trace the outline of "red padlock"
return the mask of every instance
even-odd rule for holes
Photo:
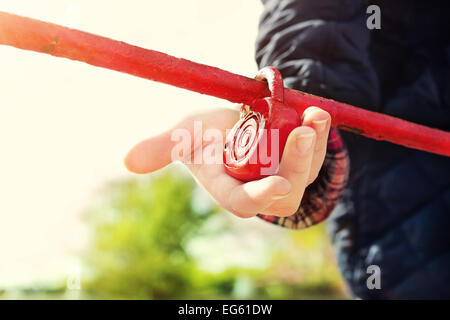
[[[276,68],[272,67],[265,67],[258,72],[255,79],[267,81],[272,96],[254,100],[249,106],[245,105],[241,105],[241,118],[235,125],[231,131],[227,136],[223,154],[225,168],[228,174],[242,181],[249,181],[259,179],[271,175],[276,174],[288,136],[293,129],[301,125],[301,120],[296,110],[284,104],[284,89],[282,76]]]

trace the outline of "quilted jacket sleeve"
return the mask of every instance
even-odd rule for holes
[[[258,37],[256,43],[256,59],[259,68],[270,65],[279,69],[284,77],[284,86],[359,106],[370,101],[374,107],[378,102],[378,81],[368,53],[368,47],[370,43],[370,31],[366,26],[367,13],[366,15],[367,2],[360,0],[263,0],[264,10],[260,20]],[[264,220],[290,228],[299,229],[313,225],[327,218],[337,203],[346,183],[349,170],[349,158],[338,130],[332,129],[329,138],[326,158],[318,178],[307,189],[297,212],[293,216],[282,218],[272,216],[258,215]]]

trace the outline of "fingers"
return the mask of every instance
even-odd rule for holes
[[[234,188],[229,195],[229,202],[233,213],[241,217],[251,217],[263,212],[276,201],[285,197],[286,197],[291,190],[291,184],[285,178],[278,176],[270,176],[259,180],[248,182],[240,185]]]
[[[232,127],[239,118],[239,112],[229,109],[218,109],[208,112],[189,116],[169,131],[143,141],[134,146],[125,157],[124,162],[128,170],[135,173],[147,173],[155,171],[163,167],[176,160],[180,160],[184,162],[193,160],[194,149],[202,147],[205,141],[203,141],[202,130],[207,134],[207,130],[213,128],[220,134],[224,136],[226,130]]]
[[[313,159],[311,165],[310,174],[308,180],[308,184],[312,183],[317,177],[322,166],[326,153],[329,130],[330,130],[331,120],[329,113],[317,107],[310,107],[305,110],[303,114],[303,121],[302,126],[307,126],[313,128],[316,133],[316,140],[314,150]]]
[[[162,168],[174,161],[179,160],[183,162],[187,160],[190,161],[195,147],[201,147],[202,139],[195,139],[196,135],[194,131],[196,130],[194,122],[196,118],[201,123],[201,115],[194,117],[189,117],[183,120],[172,129],[161,134],[147,139],[137,144],[129,151],[124,160],[125,165],[131,172],[143,174],[152,172]]]
[[[325,111],[316,107],[310,107],[304,111],[302,126],[297,128],[292,131],[288,138],[279,168],[278,174],[288,180],[291,184],[291,191],[288,196],[275,202],[262,213],[280,216],[289,216],[295,213],[298,209],[306,187],[315,180],[321,168],[326,152],[327,143],[331,120],[330,115]]]
[[[309,178],[312,160],[313,159],[316,136],[314,129],[304,126],[295,129],[291,132],[286,143],[279,169],[278,175],[288,180],[291,185],[291,190],[289,196],[279,200],[272,206],[262,213],[280,216],[288,216],[293,214],[297,211]]]
[[[192,152],[191,148],[193,142],[191,138],[193,130],[193,124],[194,120],[190,118],[187,118],[183,120],[173,128],[161,134],[142,141],[137,144],[129,151],[124,160],[125,165],[128,170],[132,172],[141,174],[153,172],[166,166],[175,160],[173,153],[174,149],[178,143],[182,148],[176,150],[178,153],[178,158],[185,157]]]
[[[136,145],[129,151],[124,160],[125,165],[128,170],[135,173],[147,173],[155,171],[167,165],[171,162],[171,153],[167,151],[170,150],[173,144],[170,133],[163,133],[163,134],[150,138],[141,142]]]
[[[244,183],[234,178],[227,174],[222,164],[215,165],[199,166],[189,165],[187,166],[191,171],[195,178],[221,207],[242,218],[248,218],[262,212],[275,201],[288,195],[291,189],[291,185],[285,178],[278,176],[270,176],[262,179]]]
[[[331,121],[328,113],[316,107],[310,107],[304,111],[302,126],[295,129],[290,133],[285,147],[277,176],[271,176],[255,181],[244,183],[233,178],[226,173],[222,164],[195,164],[184,161],[198,182],[203,185],[219,205],[240,217],[251,217],[259,213],[281,216],[288,216],[293,214],[297,211],[305,189],[318,175],[325,156],[329,129]],[[155,171],[167,165],[174,160],[174,151],[180,143],[181,136],[174,136],[175,129],[181,129],[188,133],[189,143],[181,143],[189,148],[181,150],[181,158],[187,155],[192,156],[192,152],[196,149],[195,138],[195,121],[201,121],[204,130],[210,128],[220,129],[225,135],[225,129],[232,127],[239,117],[237,112],[229,110],[222,110],[189,117],[174,128],[160,135],[150,138],[139,143],[131,149],[125,158],[125,165],[131,171],[137,173],[146,173]],[[208,142],[217,146],[221,149],[224,143]]]

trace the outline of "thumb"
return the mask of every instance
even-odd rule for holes
[[[172,141],[170,132],[166,132],[159,135],[152,137],[141,142],[134,146],[125,156],[124,163],[127,169],[132,172],[141,174],[155,171],[164,167],[172,162],[171,155],[171,148],[174,142]]]

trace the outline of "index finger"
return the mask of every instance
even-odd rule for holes
[[[198,121],[202,129],[215,128],[222,130],[224,135],[226,129],[232,127],[239,117],[239,113],[234,110],[225,108],[189,116],[183,120],[170,130],[156,136],[149,138],[138,143],[129,151],[124,160],[125,165],[130,172],[139,173],[149,173],[162,168],[175,160],[183,160],[183,157],[191,156],[194,148],[201,146],[203,143],[201,132],[198,141],[194,141],[195,135],[195,122]],[[179,151],[180,152],[174,160],[172,155]],[[180,150],[173,150],[178,146]]]

